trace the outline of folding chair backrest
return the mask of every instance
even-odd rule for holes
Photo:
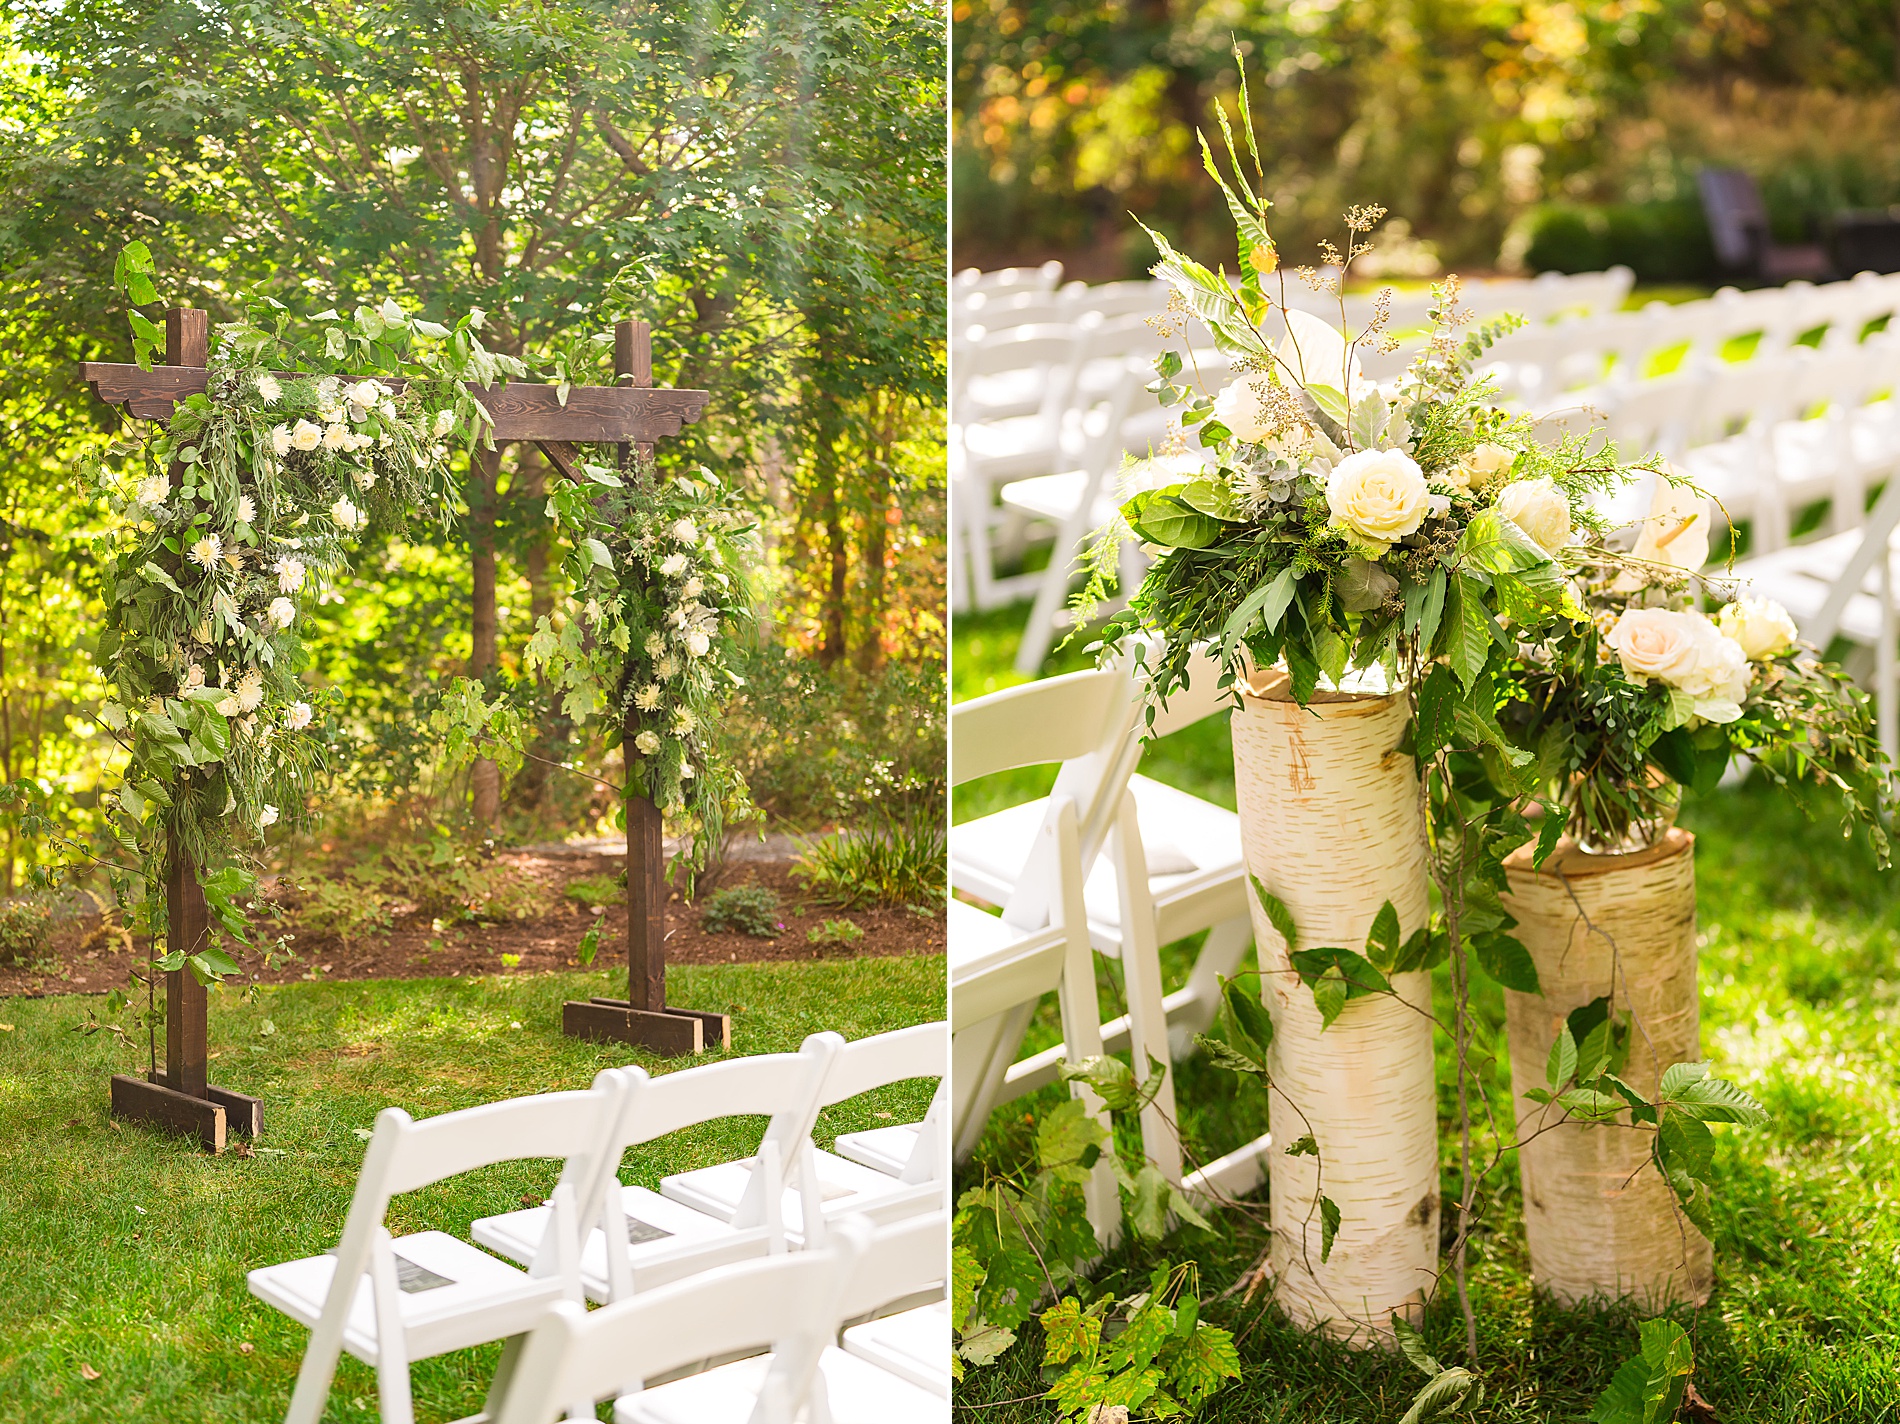
[[[1134,316],[1138,318],[1159,315],[1166,307],[1168,288],[1165,283],[1152,280],[1132,280],[1092,285],[1080,282],[1068,283],[1057,292],[1058,299],[1078,313],[1096,312],[1107,318]]]
[[[959,785],[984,776],[1024,766],[1066,761],[1103,748],[1114,721],[1127,710],[1126,675],[1116,670],[1097,670],[1069,674],[1025,684],[955,705],[952,709],[951,781]]]
[[[936,1021],[846,1042],[833,1058],[819,1097],[822,1106],[829,1106],[880,1087],[913,1078],[941,1078],[948,1067],[948,1024]]]
[[[1889,479],[1878,499],[1861,524],[1860,542],[1834,581],[1822,606],[1812,617],[1802,620],[1801,633],[1804,639],[1824,649],[1839,630],[1848,603],[1862,590],[1874,568],[1875,559],[1890,559],[1890,538],[1900,518],[1900,479]]]
[[[1073,323],[1034,324],[996,331],[979,325],[965,333],[966,344],[958,346],[953,364],[952,417],[962,419],[971,380],[1026,371],[1042,372],[1043,377],[1038,414],[1046,421],[1055,419],[1066,406],[1080,354],[1081,333]]]
[[[1669,458],[1680,454],[1687,448],[1690,432],[1697,425],[1701,396],[1708,378],[1699,373],[1688,373],[1635,383],[1620,389],[1609,415],[1608,435],[1623,456],[1635,459],[1657,451]]]
[[[639,1388],[648,1379],[707,1360],[772,1347],[773,1360],[751,1424],[790,1424],[811,1386],[821,1352],[835,1335],[841,1297],[869,1243],[870,1231],[852,1221],[833,1234],[825,1248],[719,1267],[590,1312],[570,1302],[558,1302],[529,1336],[502,1400],[490,1416],[496,1424],[552,1424],[572,1401],[595,1400]]]
[[[933,1213],[916,1217],[876,1230],[842,1295],[839,1315],[845,1320],[864,1316],[882,1307],[945,1282],[950,1249],[947,1214]]]

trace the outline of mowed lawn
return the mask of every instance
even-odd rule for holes
[[[0,999],[0,1214],[0,1421],[164,1421],[269,1421],[283,1417],[307,1332],[247,1294],[246,1270],[331,1249],[340,1234],[374,1115],[392,1105],[420,1117],[524,1094],[586,1087],[600,1069],[634,1061],[657,1073],[688,1064],[565,1038],[559,1030],[561,1001],[624,991],[624,971],[511,977],[301,984],[264,989],[254,1001],[215,992],[211,1012],[212,1081],[263,1097],[267,1121],[255,1155],[210,1157],[188,1142],[108,1120],[107,1076],[143,1067],[146,1047],[74,1031],[99,998]],[[668,979],[673,1003],[732,1013],[735,1053],[794,1051],[806,1034],[830,1028],[851,1039],[944,1017],[944,959],[931,956],[674,969]],[[392,1232],[436,1228],[464,1236],[471,1221],[546,1195],[559,1164],[540,1160],[485,1169],[397,1199],[389,1216]],[[707,1125],[628,1153],[622,1179],[653,1187],[666,1174],[749,1154],[764,1120],[740,1118]],[[426,1424],[476,1412],[499,1352],[498,1345],[416,1364],[417,1417]],[[935,1083],[913,1080],[826,1111],[817,1130],[821,1146],[840,1132],[922,1117]],[[374,1373],[345,1356],[327,1418],[376,1418]]]
[[[1768,1106],[1773,1120],[1761,1129],[1716,1128],[1716,1293],[1706,1309],[1678,1316],[1695,1340],[1697,1388],[1715,1412],[1682,1414],[1697,1424],[1892,1424],[1900,1419],[1900,877],[1877,871],[1864,840],[1844,841],[1837,817],[1806,818],[1759,779],[1688,803],[1681,819],[1697,836],[1703,1055]],[[1471,1266],[1487,1398],[1476,1418],[1486,1424],[1540,1424],[1581,1419],[1636,1342],[1635,1316],[1621,1310],[1559,1312],[1537,1298],[1531,1286],[1514,1160],[1500,1173]],[[1216,1395],[1198,1417],[1223,1424],[1395,1424],[1424,1379],[1407,1364],[1381,1355],[1357,1355],[1294,1330],[1270,1308],[1228,1300],[1203,1312],[1238,1335],[1246,1379]],[[1176,1084],[1189,1155],[1203,1162],[1265,1130],[1264,1093],[1198,1061],[1183,1065]],[[1161,1256],[1199,1261],[1208,1295],[1225,1290],[1262,1249],[1265,1236],[1241,1214],[1218,1216],[1216,1237],[1179,1232],[1159,1249],[1119,1253],[1106,1263],[1096,1287],[1132,1295]],[[1041,1335],[1033,1323],[995,1366],[970,1371],[958,1392],[957,1424],[1040,1424],[1055,1417],[1040,1396]],[[1232,807],[1231,751],[1222,716],[1154,745],[1142,771]],[[959,621],[954,669],[959,700],[1020,681],[1008,668],[1025,607]],[[971,1172],[1021,1163],[1031,1146],[1032,1098],[994,1119]],[[954,815],[960,821],[1046,788],[1051,769],[1034,769],[960,789]],[[1449,1041],[1439,1035],[1443,1192],[1456,1193],[1456,1138]],[[1477,1003],[1497,1054],[1487,1075],[1496,1102],[1509,1093],[1501,992],[1483,982]],[[1463,1363],[1462,1328],[1448,1288],[1426,1327],[1433,1350],[1447,1363]],[[1168,989],[1184,978],[1192,944],[1163,952]],[[1051,1012],[1032,1029],[1031,1048],[1060,1038]],[[1048,667],[1053,673],[1088,665],[1071,649]],[[1450,993],[1440,974],[1438,1014],[1449,1019]],[[1103,997],[1112,1007],[1119,993],[1110,972]]]

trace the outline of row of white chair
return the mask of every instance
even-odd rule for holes
[[[334,1251],[249,1272],[250,1291],[312,1330],[291,1403],[288,1424],[314,1424],[322,1412],[338,1358],[344,1350],[376,1369],[384,1424],[411,1424],[410,1362],[498,1339],[518,1340],[554,1300],[615,1302],[738,1261],[824,1247],[839,1220],[856,1215],[884,1224],[944,1210],[947,1187],[946,1091],[942,1083],[923,1122],[839,1137],[836,1153],[818,1151],[811,1137],[820,1110],[891,1082],[945,1076],[947,1026],[938,1022],[848,1043],[832,1032],[810,1035],[797,1052],[743,1057],[654,1078],[635,1066],[601,1072],[590,1089],[509,1100],[417,1121],[398,1108],[377,1116],[339,1246]],[[548,1203],[474,1221],[469,1242],[434,1229],[392,1237],[385,1222],[393,1197],[498,1162],[549,1157],[564,1161]],[[698,1124],[753,1114],[770,1118],[753,1156],[665,1177],[657,1192],[618,1179],[625,1151]]]

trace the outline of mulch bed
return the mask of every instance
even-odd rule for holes
[[[603,922],[595,968],[625,965],[626,921],[625,905],[613,904],[600,913],[561,894],[571,880],[624,875],[622,857],[502,853],[522,877],[540,881],[554,907],[538,917],[492,924],[454,923],[437,928],[428,915],[400,915],[388,936],[369,936],[344,944],[334,936],[299,929],[292,901],[288,924],[270,931],[292,935],[287,952],[266,965],[259,954],[241,955],[242,978],[259,982],[445,977],[503,973],[523,974],[580,967],[576,947],[595,918]],[[783,962],[944,952],[945,918],[896,907],[847,910],[815,902],[790,874],[792,861],[738,862],[727,871],[718,888],[758,884],[778,892],[785,929],[774,939],[702,931],[699,910],[674,895],[669,908],[668,964]],[[102,928],[98,915],[86,915],[57,925],[46,957],[33,965],[0,965],[0,997],[104,992],[139,987],[131,972],[146,964],[145,945]],[[811,944],[806,935],[827,920],[849,920],[863,930],[863,938],[848,946]],[[517,963],[504,965],[502,955],[519,956]]]

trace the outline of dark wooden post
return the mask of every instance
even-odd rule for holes
[[[727,1015],[672,1008],[666,1003],[665,958],[667,887],[662,812],[651,800],[629,790],[624,805],[627,834],[628,994],[627,1000],[595,999],[587,1003],[569,1002],[564,1009],[564,1030],[572,1035],[638,1044],[662,1053],[681,1054],[730,1045],[730,1021]],[[651,330],[644,320],[624,320],[615,326],[616,387],[652,388]],[[637,718],[629,711],[623,723],[623,756],[631,785]],[[651,442],[638,442],[633,446],[643,461],[653,450]],[[629,446],[621,444],[619,466],[628,468]]]
[[[166,1051],[164,1071],[146,1081],[119,1074],[112,1079],[111,1099],[113,1114],[196,1133],[211,1152],[222,1151],[228,1129],[250,1136],[262,1131],[262,1101],[208,1084],[208,992],[188,966],[166,974]],[[209,915],[198,872],[168,828],[166,861],[167,948],[188,955],[201,952],[209,938]],[[208,312],[174,307],[165,313],[166,365],[203,369],[208,359]]]

